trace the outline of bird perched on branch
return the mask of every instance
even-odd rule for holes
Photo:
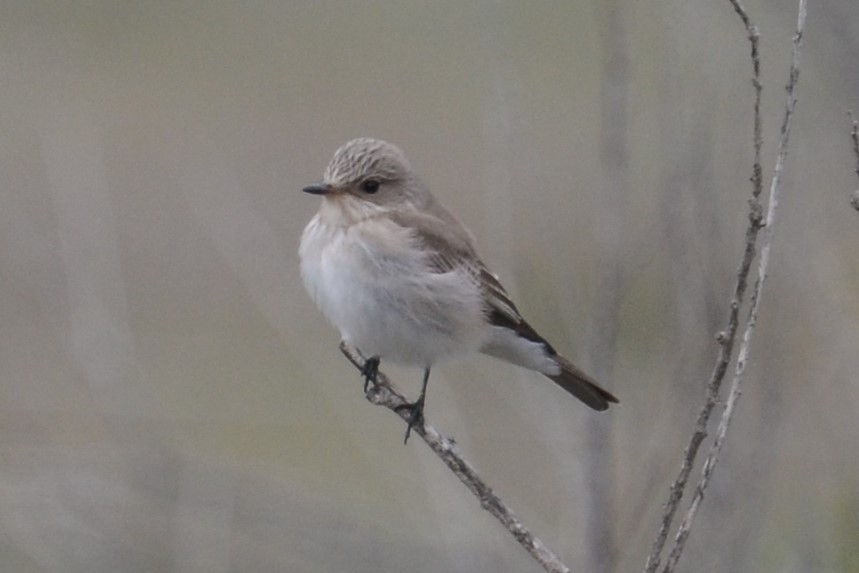
[[[370,356],[364,368],[365,385],[375,381],[380,359],[424,368],[420,397],[408,407],[410,411],[406,440],[414,424],[422,418],[431,367],[439,360],[476,350],[543,374],[593,409],[603,411],[618,400],[555,350],[524,319],[497,278],[478,257],[471,233],[436,199],[415,173],[399,148],[381,140],[362,138],[350,141],[338,149],[325,170],[322,181],[303,188],[304,192],[322,196],[322,206],[303,232],[299,251],[303,282],[318,307],[339,330],[344,341]]]

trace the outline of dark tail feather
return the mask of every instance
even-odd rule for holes
[[[618,399],[609,392],[601,387],[588,376],[565,358],[557,354],[553,358],[561,368],[561,373],[557,375],[545,375],[565,390],[593,409],[599,411],[607,410],[610,403],[619,403]]]

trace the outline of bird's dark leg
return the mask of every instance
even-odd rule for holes
[[[366,395],[368,387],[371,382],[375,386],[380,363],[380,356],[371,356],[373,357],[367,358],[361,370],[361,373],[364,378],[364,383],[363,390]]]
[[[409,438],[413,426],[419,421],[423,421],[423,412],[425,401],[428,380],[430,375],[430,369],[428,366],[424,372],[421,392],[418,400],[410,404],[404,404],[402,408],[410,410],[407,429],[405,434],[404,443],[405,445]]]

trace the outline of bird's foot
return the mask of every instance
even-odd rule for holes
[[[403,410],[409,410],[409,415],[407,420],[408,424],[404,439],[404,445],[407,444],[412,428],[419,423],[423,424],[424,418],[423,419],[424,402],[425,400],[423,394],[416,402],[404,404],[396,408],[398,411]]]
[[[361,370],[361,373],[364,378],[364,383],[363,390],[366,395],[370,382],[375,386],[377,382],[377,378],[380,362],[380,358],[377,356],[372,356],[366,360]]]

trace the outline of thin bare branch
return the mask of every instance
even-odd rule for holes
[[[851,135],[853,143],[853,150],[857,160],[856,173],[859,177],[859,124],[851,111],[847,111],[852,124]],[[859,212],[859,189],[858,189],[852,193],[850,201],[852,206]]]
[[[412,430],[423,439],[431,449],[478,499],[482,507],[499,520],[502,524],[537,562],[549,573],[569,573],[569,568],[526,528],[510,509],[480,477],[470,463],[463,458],[454,440],[443,436],[429,424],[422,420],[415,423]],[[387,376],[380,371],[375,385],[370,384],[365,396],[371,403],[388,408],[408,423],[410,414],[404,407],[408,402],[392,383]],[[356,349],[341,342],[340,350],[355,367],[362,371],[366,358]]]
[[[853,110],[848,110],[848,115],[851,121],[852,127],[851,131],[851,135],[853,143],[853,147],[854,153],[856,157],[857,162],[856,171],[857,176],[859,176],[859,123],[856,119],[852,111]]]
[[[707,427],[713,409],[718,400],[719,392],[731,358],[739,323],[739,311],[745,296],[751,266],[755,256],[757,239],[762,226],[762,207],[760,203],[762,184],[761,150],[762,146],[762,122],[760,109],[762,86],[760,79],[759,34],[758,28],[751,21],[739,0],[729,0],[745,25],[750,44],[753,72],[752,82],[755,90],[753,143],[754,155],[752,182],[752,197],[749,202],[749,224],[746,231],[744,252],[737,273],[737,278],[729,307],[727,327],[716,336],[720,349],[714,368],[708,381],[705,402],[698,415],[693,433],[685,452],[681,467],[670,489],[669,497],[664,507],[659,530],[653,543],[645,565],[645,573],[654,573],[660,565],[660,558],[701,444],[707,435]]]
[[[728,399],[720,420],[714,441],[705,460],[700,481],[696,487],[690,506],[678,529],[674,545],[662,573],[673,573],[685,547],[691,528],[716,464],[731,422],[736,403],[742,391],[743,378],[756,325],[769,263],[769,257],[777,219],[782,177],[789,150],[789,139],[796,102],[796,89],[799,76],[800,52],[804,32],[807,9],[805,0],[799,0],[796,32],[793,39],[791,62],[783,121],[781,126],[777,158],[770,186],[767,212],[757,273],[748,320],[746,324]]]

